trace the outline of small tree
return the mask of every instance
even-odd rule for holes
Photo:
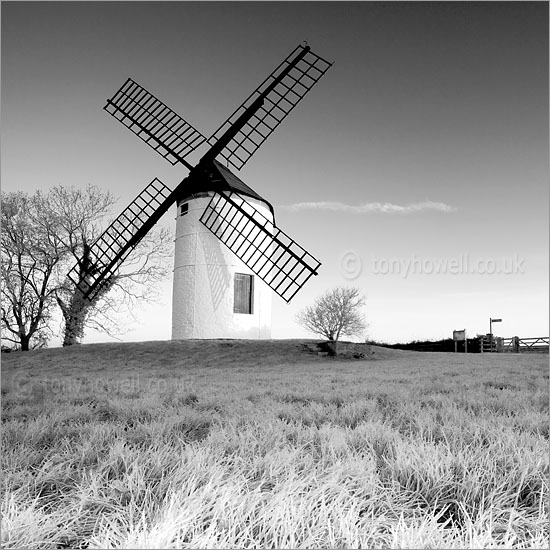
[[[297,315],[297,322],[309,331],[335,342],[342,336],[359,336],[366,328],[366,323],[364,317],[360,311],[366,300],[358,288],[338,287],[328,291],[316,299],[313,306],[308,307]]]

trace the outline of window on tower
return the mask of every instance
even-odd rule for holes
[[[234,284],[234,313],[245,314],[253,314],[253,275],[239,273],[235,273]]]
[[[186,214],[187,214],[189,208],[189,204],[188,203],[184,203],[180,205],[180,215],[182,216]]]

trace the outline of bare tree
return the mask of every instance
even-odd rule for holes
[[[330,341],[338,341],[341,336],[359,336],[366,328],[366,323],[360,309],[365,305],[365,299],[358,288],[336,287],[316,299],[313,306],[308,307],[297,315],[297,322],[311,332],[326,338]]]
[[[152,231],[147,235],[142,240],[126,259],[120,269],[102,282],[99,292],[90,300],[84,296],[80,288],[67,278],[57,290],[56,297],[64,318],[63,339],[64,346],[80,343],[86,328],[91,328],[115,337],[126,332],[122,318],[133,317],[133,311],[145,303],[154,302],[158,295],[158,283],[168,275],[167,260],[172,257],[171,247],[173,242],[172,234],[163,227]],[[89,267],[91,263],[90,247],[85,240],[77,252],[78,280],[84,282],[91,272]]]
[[[130,254],[120,270],[106,280],[100,291],[92,301],[85,298],[77,285],[65,275],[76,262],[81,280],[88,276],[91,259],[90,246],[101,233],[107,224],[107,217],[116,201],[111,194],[91,185],[84,189],[57,186],[46,193],[37,192],[29,201],[36,205],[36,214],[39,225],[46,230],[46,241],[54,246],[55,255],[51,256],[51,250],[29,267],[34,276],[56,259],[45,282],[46,307],[42,308],[41,325],[50,329],[52,302],[58,303],[63,316],[62,336],[64,346],[81,342],[86,328],[93,328],[113,336],[123,334],[125,326],[120,317],[126,317],[140,304],[153,301],[157,295],[158,282],[168,274],[168,260],[171,256],[172,235],[169,231],[162,228],[152,230]],[[19,294],[12,292],[7,304],[18,304]],[[31,228],[27,223],[28,241],[33,239]],[[23,281],[28,281],[29,275],[16,275]],[[40,295],[34,289],[35,297]]]
[[[56,269],[62,259],[64,251],[56,237],[55,220],[41,217],[40,201],[23,193],[2,193],[0,253],[1,259],[0,269],[1,317],[2,339],[26,351],[33,347],[44,345],[51,333],[50,321],[55,301],[55,281]]]
[[[86,328],[91,328],[115,337],[126,332],[122,318],[127,318],[140,305],[154,301],[158,294],[158,284],[168,273],[168,259],[172,257],[173,236],[166,228],[154,228],[128,256],[120,269],[102,283],[101,290],[90,300],[84,297],[80,288],[66,276],[56,290],[56,298],[63,315],[63,346],[80,343]],[[69,251],[69,268],[77,262],[79,282],[89,276],[92,261],[90,247],[107,225],[105,219],[114,203],[113,195],[104,192],[93,186],[88,186],[84,191],[72,188],[57,187],[52,189],[49,198],[49,209],[61,218],[63,233],[62,239]]]

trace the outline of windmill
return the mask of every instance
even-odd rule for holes
[[[181,163],[190,171],[188,175],[173,191],[156,177],[88,249],[88,259],[77,263],[67,274],[86,298],[93,299],[109,281],[132,250],[173,204],[177,204],[173,299],[172,338],[218,338],[223,337],[270,338],[271,289],[288,303],[312,275],[316,275],[321,263],[276,225],[272,205],[236,176],[221,160],[239,171],[290,112],[325,73],[332,64],[312,52],[308,45],[299,45],[250,95],[208,139],[147,90],[129,78],[106,104],[104,110],[118,120],[173,165]],[[189,154],[204,145],[210,146],[194,167],[185,159]]]

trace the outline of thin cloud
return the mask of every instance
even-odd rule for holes
[[[309,210],[314,210],[338,212],[357,214],[379,213],[384,214],[405,214],[426,211],[452,212],[456,208],[441,202],[425,201],[421,202],[411,203],[407,205],[400,205],[389,203],[372,202],[359,205],[351,205],[340,202],[305,202],[292,204],[285,207],[287,209],[295,212]]]

